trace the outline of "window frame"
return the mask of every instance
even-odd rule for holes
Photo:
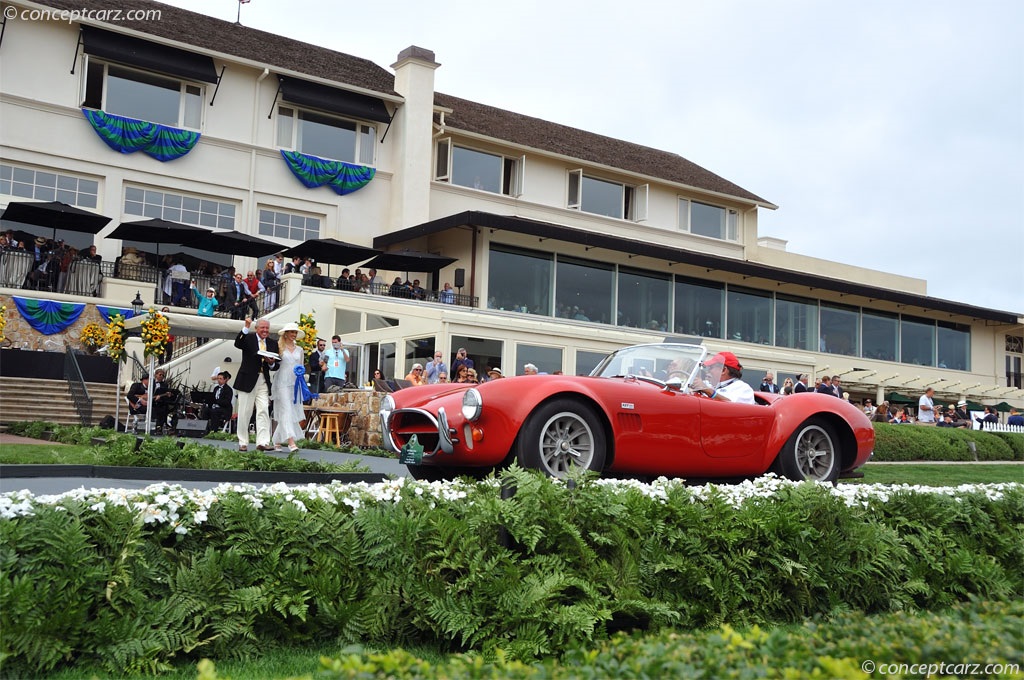
[[[322,215],[298,211],[293,211],[267,205],[258,205],[256,211],[256,218],[257,235],[264,236],[277,240],[281,239],[300,242],[315,238],[320,239],[325,217]],[[302,229],[305,235],[299,239],[295,239],[291,235],[284,237],[276,235],[277,225],[277,215],[285,215],[290,218],[295,217],[303,218],[304,222]],[[271,225],[273,234],[265,234],[262,229],[264,222],[262,218],[264,212],[274,213],[274,221]],[[309,219],[315,219],[318,223],[316,234],[311,236],[307,224]],[[293,228],[289,220],[288,229],[290,233]]]
[[[525,178],[526,155],[514,156],[482,149],[463,144],[455,143],[451,137],[445,137],[437,140],[434,146],[435,154],[433,176],[434,181],[447,183],[451,185],[495,195],[508,196],[516,199],[522,195]],[[495,157],[500,160],[500,176],[499,180],[500,190],[496,192],[481,188],[477,188],[454,182],[454,152],[456,148]]]
[[[623,181],[602,177],[586,173],[582,168],[567,170],[567,184],[566,205],[567,209],[576,210],[582,213],[634,222],[642,222],[648,220],[649,184],[634,185]],[[619,185],[622,189],[622,196],[620,204],[620,212],[618,216],[611,216],[600,213],[583,210],[583,189],[584,179]]]
[[[740,212],[735,209],[701,200],[697,200],[683,196],[677,196],[677,228],[682,232],[694,236],[708,238],[737,244],[740,240]],[[692,207],[694,203],[724,211],[724,223],[723,228],[724,236],[718,237],[692,232]],[[685,204],[685,220],[684,217],[683,204]]]
[[[276,148],[314,156],[328,160],[337,161],[367,167],[376,167],[378,141],[378,128],[376,123],[284,102],[279,102],[275,108],[275,121],[274,128]],[[353,158],[345,159],[337,158],[324,154],[298,148],[299,131],[302,114],[308,114],[328,120],[347,123],[355,125]],[[368,128],[372,136],[372,147],[370,162],[363,162],[363,137],[365,133],[364,128]],[[291,141],[286,145],[282,143],[282,110],[290,111],[289,135]],[[337,125],[336,129],[344,129]]]
[[[146,70],[137,67],[100,59],[94,59],[89,55],[85,55],[85,62],[80,83],[80,99],[82,107],[101,111],[114,115],[135,118],[117,110],[112,110],[108,100],[110,71],[111,67],[127,72],[178,83],[178,102],[177,123],[173,124],[157,121],[146,121],[171,127],[202,132],[205,127],[206,84],[186,79],[162,72]],[[189,88],[198,89],[199,104],[197,113],[199,118],[198,126],[186,125]],[[90,87],[90,79],[94,77],[94,66],[102,68],[99,106],[94,106],[95,102],[90,99],[90,92],[96,86]]]

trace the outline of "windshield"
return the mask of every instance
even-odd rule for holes
[[[702,346],[682,344],[647,344],[628,347],[614,352],[593,370],[591,376],[608,377],[631,375],[648,377],[663,381],[679,379],[685,387],[692,382],[707,350]]]

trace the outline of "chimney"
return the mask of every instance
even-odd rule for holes
[[[396,157],[394,184],[395,197],[391,228],[402,228],[415,225],[429,220],[429,198],[432,175],[433,133],[434,71],[441,65],[436,62],[433,51],[411,45],[399,53],[397,60],[392,66],[395,71],[395,90],[405,99],[396,112],[391,131],[395,135]]]

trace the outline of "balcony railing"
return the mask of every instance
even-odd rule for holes
[[[476,296],[458,294],[453,290],[447,291],[429,290],[421,289],[417,291],[404,286],[396,286],[392,284],[366,284],[360,287],[353,284],[338,285],[337,281],[330,277],[311,275],[306,274],[303,278],[303,286],[367,293],[384,297],[424,301],[470,307],[475,307],[480,299]]]

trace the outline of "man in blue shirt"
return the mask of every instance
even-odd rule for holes
[[[332,347],[321,354],[320,363],[324,378],[323,383],[326,391],[337,391],[343,388],[346,383],[347,364],[350,359],[350,353],[343,345],[338,334],[331,337]],[[337,390],[332,390],[331,387],[337,387]]]

